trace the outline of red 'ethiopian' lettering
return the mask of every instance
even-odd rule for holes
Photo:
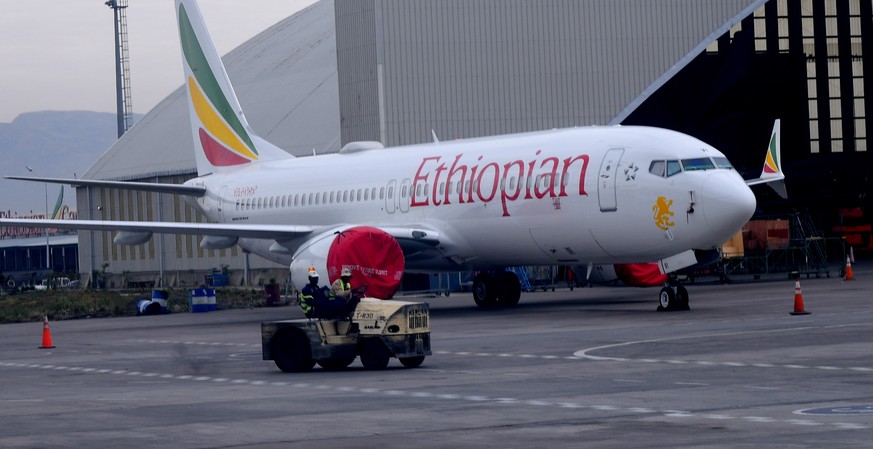
[[[495,161],[484,161],[484,156],[478,156],[474,165],[460,163],[464,153],[455,155],[451,164],[442,161],[442,156],[424,157],[413,178],[412,192],[417,191],[418,184],[434,183],[431,189],[423,189],[424,196],[412,195],[411,207],[450,205],[453,200],[460,204],[480,202],[487,204],[493,202],[499,193],[503,216],[510,216],[508,205],[523,196],[524,199],[566,197],[571,170],[579,169],[578,188],[578,196],[587,196],[584,184],[590,156],[583,154],[561,160],[553,155],[539,160],[542,150],[538,150],[533,161],[516,160],[501,164]],[[446,186],[444,193],[440,195],[438,186],[443,182]],[[453,185],[455,192],[456,196],[452,195]]]

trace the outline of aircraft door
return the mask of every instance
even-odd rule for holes
[[[619,148],[613,148],[608,150],[601,164],[598,179],[598,198],[601,212],[617,211],[616,184],[616,179],[619,162],[625,149]]]
[[[413,193],[411,187],[411,180],[407,178],[401,181],[400,191],[400,195],[398,196],[399,204],[399,208],[402,213],[405,213],[409,211],[410,204]]]
[[[225,221],[226,215],[225,208],[231,207],[232,201],[228,198],[226,198],[228,187],[227,185],[223,185],[220,189],[219,193],[218,202],[218,221],[221,223],[227,222]]]
[[[397,194],[396,189],[397,181],[393,179],[388,182],[386,191],[385,202],[385,209],[387,213],[392,214],[395,212],[396,206],[395,199]]]

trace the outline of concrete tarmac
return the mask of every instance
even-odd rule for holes
[[[873,428],[873,265],[854,267],[855,281],[826,278],[800,279],[806,315],[794,316],[794,282],[781,275],[765,281],[689,286],[692,311],[656,313],[657,289],[604,287],[525,293],[516,309],[476,309],[469,294],[423,299],[432,305],[432,354],[419,369],[405,369],[394,359],[386,371],[364,371],[358,360],[346,371],[284,374],[271,362],[261,360],[259,322],[302,316],[296,307],[108,319],[90,319],[50,322],[55,349],[40,349],[42,323],[0,325],[0,448],[360,448],[565,447],[630,448],[871,447]]]

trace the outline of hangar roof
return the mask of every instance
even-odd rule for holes
[[[249,122],[258,135],[295,155],[339,151],[339,115],[334,11],[333,0],[321,0],[309,7],[281,21],[228,53],[223,60]],[[99,158],[83,177],[94,179],[129,180],[196,172],[185,93],[181,85],[183,77],[179,71],[180,86],[139,121]]]

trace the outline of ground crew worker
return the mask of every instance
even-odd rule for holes
[[[343,267],[341,272],[341,276],[331,285],[331,292],[334,296],[346,298],[346,299],[351,295],[351,291],[350,280],[352,276],[351,270],[347,267]]]
[[[319,276],[314,268],[310,268],[308,276],[309,283],[303,288],[298,297],[300,306],[306,317],[312,318],[317,316],[317,309],[324,308],[327,300],[327,286],[319,287],[318,282]]]
[[[347,267],[343,267],[340,278],[333,282],[331,286],[331,295],[335,297],[342,305],[340,312],[342,316],[346,316],[350,315],[360,301],[360,297],[353,291],[350,284],[350,280],[352,276],[351,270]]]

